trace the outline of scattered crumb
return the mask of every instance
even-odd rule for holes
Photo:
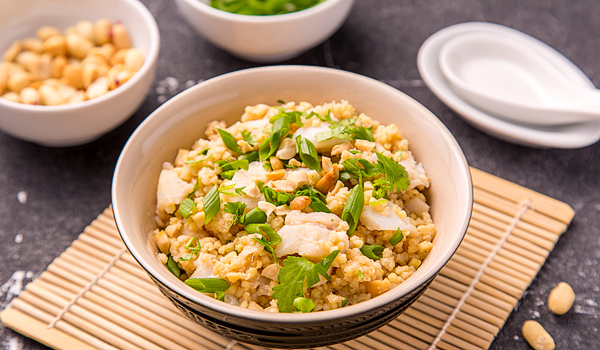
[[[516,335],[512,338],[516,341],[519,341],[520,339],[518,335]]]
[[[583,302],[588,306],[590,306],[595,307],[599,305],[594,301],[595,300],[590,299],[587,299]]]
[[[19,235],[18,233],[15,237],[15,243],[20,244],[18,243],[22,243],[23,239],[23,235],[19,233]]]
[[[195,85],[197,83],[193,80],[189,80],[185,82],[185,88],[189,88]]]
[[[19,191],[17,194],[17,198],[20,204],[26,204],[27,200],[27,192],[23,191]]]
[[[167,99],[168,98],[164,95],[159,95],[157,98],[157,102],[162,103],[164,103]]]

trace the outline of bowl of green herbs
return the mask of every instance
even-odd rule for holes
[[[213,44],[235,56],[248,61],[270,63],[283,61],[293,58],[325,41],[339,29],[350,13],[355,0],[177,0],[175,1],[182,16],[200,35]]]

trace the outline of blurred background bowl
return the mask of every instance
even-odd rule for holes
[[[86,0],[1,0],[0,5],[0,53],[4,53],[13,41],[35,36],[35,30],[46,25],[56,26],[63,34],[66,27],[74,25],[81,20],[89,20],[93,22],[101,18],[107,18],[114,22],[121,22],[127,28],[133,46],[141,51],[145,60],[139,71],[126,83],[102,96],[78,103],[54,106],[28,105],[0,99],[0,129],[6,133],[21,139],[47,146],[70,146],[79,145],[93,140],[114,129],[130,117],[142,103],[154,79],[160,43],[160,36],[156,22],[153,16],[141,2],[134,0],[104,0],[100,1]]]
[[[231,13],[214,8],[209,5],[207,0],[176,0],[180,13],[194,29],[210,42],[237,57],[250,61],[267,63],[278,62],[293,58],[323,42],[336,32],[348,16],[355,0],[327,0],[313,7],[300,11],[286,14],[262,16],[246,15]]]
[[[122,151],[114,173],[112,189],[112,206],[117,227],[128,249],[161,290],[183,314],[202,325],[231,339],[271,347],[314,347],[346,341],[360,336],[379,328],[399,315],[419,297],[457,249],[467,229],[472,209],[472,192],[470,172],[465,158],[456,140],[436,116],[412,98],[390,86],[367,77],[335,69],[300,66],[275,66],[244,70],[223,75],[203,82],[179,94],[158,108],[134,132]],[[340,309],[304,314],[271,313],[245,309],[219,301],[194,290],[173,275],[156,257],[158,250],[150,234],[155,228],[156,187],[163,161],[173,161],[180,147],[189,149],[196,139],[203,137],[206,124],[213,120],[225,120],[229,126],[240,118],[246,106],[262,103],[274,105],[279,101],[308,101],[314,105],[347,99],[357,110],[384,124],[396,124],[403,136],[409,140],[411,150],[430,176],[432,187],[426,192],[438,233],[433,242],[433,248],[418,270],[402,284],[375,298]]]

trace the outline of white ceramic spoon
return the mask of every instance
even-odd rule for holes
[[[484,32],[460,35],[450,40],[441,48],[439,60],[440,69],[456,93],[462,98],[478,108],[504,119],[534,125],[562,125],[600,120],[600,90],[584,88],[570,82],[553,65],[531,48],[504,35]]]

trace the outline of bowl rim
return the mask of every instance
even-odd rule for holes
[[[120,93],[132,89],[146,74],[152,74],[153,67],[157,61],[159,53],[161,40],[158,25],[154,17],[149,10],[141,1],[131,0],[112,0],[129,4],[135,8],[142,17],[146,30],[150,34],[149,47],[149,53],[145,56],[143,66],[135,73],[131,79],[121,86],[101,96],[80,102],[58,105],[32,105],[6,100],[0,97],[0,106],[4,106],[34,113],[57,112],[69,112],[84,107],[91,107],[111,99]]]
[[[326,11],[337,5],[339,3],[346,1],[355,1],[353,0],[326,0],[307,9],[284,14],[268,15],[246,15],[229,12],[215,8],[211,6],[203,0],[181,0],[200,11],[212,16],[228,21],[232,21],[244,23],[277,23],[301,19],[312,15],[318,12]]]
[[[153,112],[138,126],[124,146],[116,164],[113,177],[111,193],[111,200],[115,223],[123,242],[134,258],[140,265],[153,279],[179,296],[209,309],[229,316],[264,322],[269,322],[295,324],[333,320],[354,316],[389,304],[409,294],[437,275],[455,253],[463,240],[469,224],[472,210],[473,198],[472,181],[468,164],[465,156],[455,138],[443,123],[430,111],[416,100],[397,89],[382,82],[366,76],[338,69],[312,66],[288,65],[271,66],[245,69],[227,73],[214,77],[181,92],[160,106]],[[403,289],[395,288],[374,298],[347,307],[311,313],[294,313],[292,318],[289,313],[274,313],[246,309],[233,305],[221,302],[197,292],[191,288],[179,288],[158,273],[154,273],[154,269],[144,261],[124,230],[122,219],[119,214],[120,206],[117,197],[117,188],[124,161],[139,136],[143,131],[163,109],[167,109],[190,94],[195,94],[197,90],[209,89],[211,85],[240,76],[278,70],[287,70],[308,71],[315,73],[341,75],[348,79],[358,79],[366,84],[370,84],[390,91],[420,109],[424,110],[431,117],[431,121],[450,145],[447,150],[456,158],[462,172],[460,178],[465,180],[463,184],[468,191],[465,203],[465,217],[451,246],[446,246],[446,250],[435,263],[430,272],[418,277],[420,283],[412,282],[410,286]]]

